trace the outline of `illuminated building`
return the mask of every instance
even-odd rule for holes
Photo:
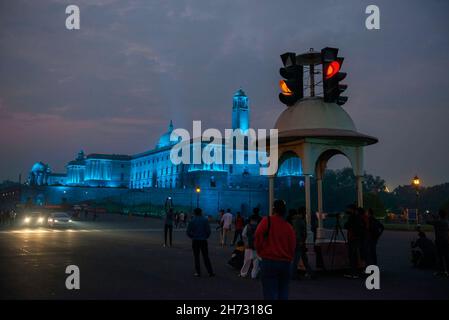
[[[244,151],[245,164],[184,164],[174,165],[170,160],[170,150],[177,141],[170,141],[170,135],[174,129],[173,122],[170,121],[167,131],[162,134],[154,148],[134,155],[108,154],[90,154],[86,155],[81,150],[75,159],[67,163],[65,174],[52,173],[49,166],[41,162],[37,162],[32,168],[29,178],[29,185],[49,185],[103,187],[117,187],[134,189],[153,188],[193,188],[197,186],[209,188],[260,188],[266,186],[266,178],[260,175],[260,164],[247,164],[248,153],[256,151]],[[249,100],[243,90],[239,89],[233,96],[232,117],[232,129],[240,129],[245,133],[250,127],[250,115]],[[291,158],[282,163],[278,176],[301,176],[300,158]],[[200,144],[195,142],[191,144],[191,150],[198,147],[203,148],[210,143],[205,142]],[[224,148],[224,143],[219,146]]]

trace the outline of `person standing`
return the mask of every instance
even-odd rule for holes
[[[185,227],[185,220],[184,222],[185,216],[185,214],[182,210],[181,213],[179,215],[179,226],[181,229],[181,226]]]
[[[254,244],[256,228],[257,228],[257,220],[251,218],[248,224],[244,228],[242,234],[243,239],[245,244],[244,261],[243,265],[240,271],[240,277],[246,277],[251,266],[252,266],[251,277],[252,279],[256,279],[257,275],[259,271],[259,258],[257,255]]]
[[[295,254],[294,259],[292,265],[292,279],[298,279],[298,264],[301,259],[306,271],[306,276],[313,276],[312,268],[310,266],[308,260],[306,243],[307,237],[306,209],[305,207],[300,207],[297,214],[293,216],[292,221],[292,225],[295,232],[296,238],[296,243]]]
[[[175,228],[177,229],[179,226],[180,216],[179,212],[176,212],[175,215]]]
[[[169,208],[167,212],[166,212],[164,224],[164,247],[167,247],[167,234],[169,237],[169,242],[168,246],[171,247],[172,245],[172,237],[173,227],[174,217],[174,213],[172,208]]]
[[[369,255],[367,263],[369,265],[373,264],[374,265],[378,265],[377,252],[377,245],[378,241],[384,230],[384,225],[380,221],[376,219],[373,209],[369,208],[367,211],[368,217],[368,244],[367,242]]]
[[[447,212],[440,208],[439,215],[439,219],[434,219],[431,221],[427,221],[427,223],[433,225],[434,229],[436,250],[437,254],[438,270],[434,275],[441,276],[449,276],[449,225],[447,217]]]
[[[352,205],[347,208],[348,219],[344,226],[347,231],[348,247],[348,252],[350,267],[350,273],[343,275],[347,278],[352,278],[354,279],[359,278],[358,271],[358,265],[361,254],[362,244],[363,242],[364,226],[362,218],[364,211],[362,208],[358,208],[354,205]]]
[[[223,229],[222,244],[221,242],[222,247],[226,246],[227,242],[227,238],[231,230],[233,218],[232,214],[230,209],[227,209],[227,211],[223,216],[221,219],[221,221],[223,225]]]
[[[11,210],[10,213],[10,225],[13,226],[15,224],[16,216],[17,215],[15,211],[16,210]]]
[[[225,213],[226,212],[222,209],[221,209],[218,215],[218,224],[216,228],[216,232],[217,230],[220,236],[220,245],[222,245],[223,241],[223,217]]]
[[[210,277],[212,277],[215,275],[212,269],[212,266],[209,257],[208,248],[208,244],[207,240],[209,237],[211,232],[209,223],[207,219],[202,216],[202,211],[199,207],[194,210],[194,216],[192,220],[188,223],[187,229],[187,233],[188,237],[192,239],[192,246],[194,258],[195,272],[194,276],[198,277],[201,275],[200,266],[200,252],[203,257],[204,263]]]
[[[294,230],[290,224],[285,220],[286,210],[286,203],[282,200],[275,200],[273,206],[273,215],[263,218],[256,229],[255,238],[255,247],[258,255],[263,260],[260,262],[261,272],[261,277],[264,299],[269,300],[275,300],[277,299],[284,300],[288,299],[288,288],[291,272],[291,263],[294,257],[296,242]]]
[[[244,226],[244,220],[239,211],[237,213],[235,221],[235,227],[234,238],[232,244],[234,246],[237,240],[241,241],[242,239],[242,234]]]
[[[262,219],[262,216],[261,218],[259,211],[260,213],[260,209],[258,207],[254,207],[256,208],[253,208],[253,213],[250,217],[249,220],[253,219],[258,225]]]

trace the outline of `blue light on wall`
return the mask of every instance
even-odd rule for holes
[[[278,170],[277,176],[301,176],[302,174],[302,166],[301,159],[297,157],[292,157],[283,161],[280,166]]]

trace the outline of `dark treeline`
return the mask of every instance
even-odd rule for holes
[[[364,190],[364,201],[365,207],[370,207],[374,209],[377,215],[382,216],[388,211],[399,213],[404,208],[417,208],[421,211],[428,210],[435,213],[442,207],[449,209],[449,183],[428,187],[420,187],[418,200],[416,196],[416,189],[410,185],[403,185],[387,192],[384,180],[380,177],[365,173],[363,186]],[[329,213],[334,212],[342,212],[347,205],[356,201],[356,184],[355,177],[351,168],[344,168],[340,170],[326,170],[325,176],[323,180],[324,211]],[[289,200],[291,206],[296,207],[304,204],[304,188],[298,185],[289,188],[285,188],[278,191],[279,196]],[[312,210],[316,210],[316,182],[312,177],[311,186]]]

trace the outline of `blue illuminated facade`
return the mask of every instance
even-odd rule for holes
[[[240,129],[245,133],[250,127],[250,116],[249,103],[248,98],[243,90],[239,89],[234,95],[233,98],[232,121],[232,127],[235,131],[235,129]]]
[[[208,188],[230,189],[247,188],[265,188],[267,184],[267,178],[260,175],[260,164],[248,164],[248,156],[251,151],[245,150],[234,150],[234,155],[238,152],[244,152],[245,163],[232,165],[222,164],[184,164],[174,165],[170,160],[170,149],[176,142],[170,141],[170,135],[174,129],[173,122],[170,121],[167,131],[161,135],[156,145],[153,149],[133,155],[109,154],[90,154],[86,155],[81,150],[75,159],[67,163],[65,174],[51,173],[49,166],[39,162],[34,165],[30,173],[29,180],[29,185],[57,185],[77,187],[117,187],[134,189],[153,188],[176,188],[189,189],[198,186]],[[245,133],[250,127],[250,115],[249,100],[243,90],[239,89],[233,96],[232,117],[232,129],[240,129]],[[277,175],[282,177],[301,176],[301,162],[299,158],[290,158],[282,162]],[[203,148],[210,143],[191,143],[191,152],[195,148]],[[218,147],[223,148],[222,154],[225,155],[223,141]]]

